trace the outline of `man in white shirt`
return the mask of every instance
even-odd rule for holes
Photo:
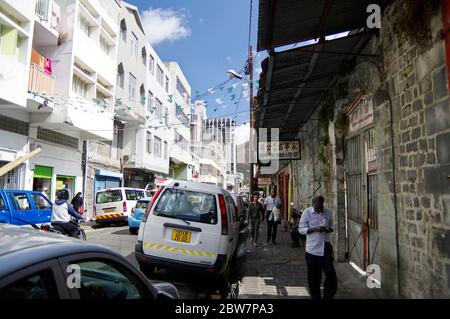
[[[273,210],[276,206],[276,208],[280,208],[281,207],[281,203],[280,199],[276,196],[276,194],[275,190],[272,190],[271,195],[266,198],[264,202],[266,212],[267,230],[267,242],[268,244],[272,238],[272,244],[276,245],[276,241],[277,229],[278,222],[272,213]]]
[[[322,270],[325,274],[324,291],[323,299],[332,299],[337,291],[337,278],[333,263],[333,249],[330,243],[329,234],[334,231],[332,212],[324,207],[324,199],[321,195],[313,198],[312,205],[314,206],[308,208],[303,211],[300,222],[299,229],[300,234],[306,235],[306,257],[308,277],[308,283],[311,296],[312,299],[321,299],[321,295],[320,288],[322,276]]]

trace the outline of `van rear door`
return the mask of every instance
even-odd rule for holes
[[[220,243],[221,225],[218,218],[219,211],[215,194],[189,189],[167,188],[153,206],[146,223],[143,240],[144,244],[144,254],[177,260],[190,263],[209,265],[214,264],[217,258]]]
[[[96,196],[95,206],[96,210],[96,216],[99,216],[113,214],[123,214],[123,205],[124,201],[122,189],[109,189],[105,190],[97,191]]]

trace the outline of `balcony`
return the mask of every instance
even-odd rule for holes
[[[31,62],[30,69],[28,87],[28,100],[27,107],[30,112],[53,112],[54,106],[53,98],[55,94],[55,83],[56,81],[55,76],[50,74],[44,70],[39,66]]]
[[[49,129],[61,129],[65,130],[78,131],[80,135],[80,139],[108,141],[113,140],[114,120],[114,114],[112,106],[106,105],[102,105],[98,99],[89,99],[73,95],[73,96],[55,101],[57,111],[49,114],[35,112],[31,113],[30,122]]]
[[[51,0],[37,0],[36,5],[35,13],[36,17],[35,29],[34,34],[34,41],[35,45],[40,46],[54,46],[58,45],[59,34],[60,12],[60,7],[55,1]]]
[[[146,121],[145,114],[145,110],[143,105],[139,103],[127,103],[121,99],[117,97],[115,107],[115,115],[117,119],[124,121],[128,123],[139,124],[143,125]]]

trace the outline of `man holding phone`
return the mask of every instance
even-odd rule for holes
[[[324,197],[318,196],[313,198],[312,203],[313,206],[304,210],[302,214],[299,226],[299,233],[306,236],[306,257],[309,289],[312,299],[321,299],[321,293],[320,288],[322,276],[322,270],[325,274],[324,291],[323,299],[332,299],[336,293],[337,289],[337,278],[333,263],[333,249],[328,234],[334,231],[332,212],[324,207]]]

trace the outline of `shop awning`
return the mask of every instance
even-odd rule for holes
[[[263,71],[260,77],[260,89],[258,93],[258,103],[255,113],[255,128],[280,128],[280,138],[285,140],[295,138],[299,130],[308,120],[319,104],[323,93],[333,86],[334,80],[339,69],[344,63],[357,55],[364,55],[360,52],[372,35],[369,33],[361,32],[341,38],[322,42],[311,45],[280,52],[273,53],[263,61],[262,66]]]
[[[368,17],[367,8],[370,4],[377,4],[383,7],[391,0],[259,0],[258,51],[269,50],[274,48],[341,32],[355,30],[366,26]]]

